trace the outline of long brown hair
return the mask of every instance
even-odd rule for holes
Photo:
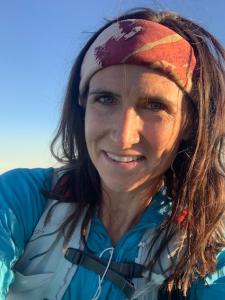
[[[174,30],[186,39],[193,47],[197,61],[193,79],[194,84],[191,93],[186,96],[191,106],[189,118],[192,130],[189,139],[182,142],[172,166],[165,172],[165,182],[169,196],[173,198],[171,215],[158,229],[159,237],[163,232],[163,238],[158,251],[148,267],[151,269],[170,240],[175,233],[181,233],[185,235],[185,247],[170,275],[168,281],[168,288],[179,287],[185,294],[190,284],[196,277],[203,276],[214,271],[216,264],[216,254],[225,246],[224,229],[225,189],[224,147],[225,127],[225,53],[223,48],[213,35],[200,26],[189,20],[170,12],[156,12],[150,9],[137,9],[109,22],[92,36],[79,54],[71,71],[61,119],[57,133],[51,145],[52,154],[59,162],[63,163],[67,178],[64,184],[48,195],[62,201],[72,201],[77,203],[75,210],[63,225],[66,230],[65,242],[68,240],[79,217],[85,206],[89,203],[89,208],[83,224],[84,228],[96,209],[101,197],[101,189],[99,176],[89,157],[85,141],[84,130],[84,120],[85,110],[78,104],[79,96],[80,68],[86,51],[100,33],[114,22],[125,19],[145,19],[160,23]],[[185,209],[189,213],[180,225],[174,226],[174,218]],[[66,197],[68,189],[72,196]]]

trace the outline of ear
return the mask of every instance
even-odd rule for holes
[[[186,103],[184,103],[183,110],[182,130],[181,135],[181,139],[185,141],[189,140],[192,136],[194,132],[193,133],[194,127],[194,121],[195,123],[194,117],[193,108],[191,104],[187,98],[185,97],[184,99]]]
[[[193,122],[191,121],[191,117],[190,113],[187,113],[185,117],[185,119],[182,127],[181,138],[182,140],[186,141],[190,139],[193,133]]]
[[[79,102],[78,102],[81,107],[85,108],[87,103],[88,93],[89,89],[89,85],[88,84],[83,94],[81,95],[80,93],[79,98]]]
[[[183,128],[182,136],[182,140],[186,141],[189,140],[192,135],[193,130],[191,129],[193,129],[190,125],[189,123],[187,127],[186,125],[184,129]]]
[[[87,107],[86,106],[87,101],[87,97],[83,96],[82,98],[80,95],[78,103],[80,107],[81,106],[83,108]]]

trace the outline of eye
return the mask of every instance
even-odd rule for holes
[[[146,108],[153,111],[158,112],[156,111],[166,110],[166,106],[162,103],[158,101],[150,100],[148,100],[146,104]]]
[[[114,103],[115,101],[114,97],[111,95],[99,95],[95,97],[95,101],[101,104],[105,105],[109,105]]]

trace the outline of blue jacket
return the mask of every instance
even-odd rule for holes
[[[51,176],[54,170],[50,168],[48,169],[19,169],[8,172],[0,176],[0,300],[4,300],[7,294],[10,285],[13,280],[13,274],[12,267],[21,255],[25,246],[31,235],[45,207],[46,199],[42,194],[42,190],[49,190],[51,186]],[[166,213],[166,208],[160,196],[158,195],[144,213],[139,223],[126,233],[120,240],[114,248],[113,260],[119,262],[133,261],[137,254],[138,248],[137,246],[146,229],[160,224],[164,218]],[[218,258],[217,271],[203,279],[198,279],[192,286],[189,295],[189,300],[213,300],[225,298],[225,251],[218,254]],[[95,273],[84,268],[80,267],[78,271],[70,283],[69,287],[64,295],[63,300],[78,299],[82,300],[91,299],[95,293],[98,282],[98,277]],[[111,241],[105,228],[99,219],[95,216],[92,222],[90,232],[88,239],[88,245],[98,256],[104,249],[112,247]],[[102,286],[101,294],[99,299],[120,299],[124,299],[124,295],[109,281],[105,280]],[[106,258],[110,253],[105,253]]]

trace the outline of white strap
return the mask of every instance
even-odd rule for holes
[[[51,300],[55,299],[60,300],[63,296],[73,277],[77,269],[77,266],[72,264],[72,263],[65,259],[63,253],[61,253],[63,257],[61,258],[55,271],[55,275],[52,280],[50,284],[45,292],[45,297]],[[72,247],[76,248],[83,249],[84,245],[81,241],[80,235],[82,223],[87,210],[87,207],[82,214],[68,244],[68,247]],[[57,259],[56,262],[57,264]]]

